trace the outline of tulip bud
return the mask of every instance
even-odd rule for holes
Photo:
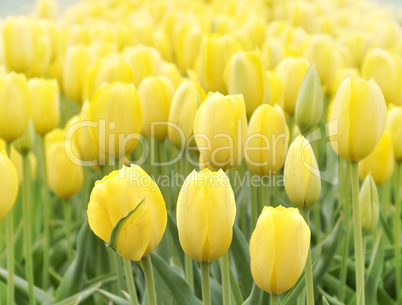
[[[11,142],[20,137],[25,130],[29,121],[31,114],[31,98],[29,88],[25,76],[22,74],[17,74],[13,72],[5,75],[0,75],[0,138],[3,138],[6,142]]]
[[[286,208],[280,205],[276,208],[271,207],[265,207],[259,217],[254,231],[251,236],[249,249],[250,253],[250,264],[252,276],[258,287],[271,294],[280,294],[288,290],[294,285],[304,269],[310,247],[310,241],[311,233],[309,227],[297,209],[293,208]]]
[[[193,134],[194,119],[197,111],[202,102],[205,97],[205,93],[199,85],[192,82],[183,82],[175,93],[170,107],[168,133],[169,138],[173,145],[180,150],[184,148],[189,139]]]
[[[167,215],[165,203],[159,188],[149,175],[140,167],[134,164],[129,167],[124,166],[119,171],[115,170],[101,180],[96,182],[91,194],[87,212],[88,216],[88,222],[91,229],[97,236],[107,243],[121,256],[126,259],[134,261],[139,261],[143,257],[149,255],[159,244],[163,236],[166,227],[167,219]]]
[[[240,45],[232,36],[222,36],[218,34],[206,34],[201,43],[198,72],[201,86],[207,91],[211,91],[213,92],[218,91],[223,94],[227,94],[227,89],[223,77],[223,72],[231,56],[241,49]]]
[[[401,59],[397,56],[383,49],[375,48],[366,55],[362,64],[362,77],[368,80],[372,78],[377,83],[381,90],[387,103],[395,103],[401,93],[402,75],[402,68]]]
[[[194,260],[201,262],[211,262],[218,259],[224,255],[228,250],[232,240],[232,233],[236,212],[235,197],[228,178],[226,174],[221,170],[214,172],[207,169],[200,172],[193,171],[186,179],[179,194],[177,203],[176,216],[180,243],[185,253]]]
[[[225,96],[217,92],[210,95],[201,105],[196,114],[194,122],[194,133],[197,146],[204,159],[212,166],[216,168],[228,169],[239,164],[243,158],[244,154],[244,148],[247,132],[247,121],[244,101],[242,95],[229,95]]]
[[[360,191],[359,200],[361,215],[361,222],[363,234],[367,234],[371,231],[375,229],[378,223],[379,217],[379,200],[377,188],[372,176],[368,174],[365,179]]]
[[[148,77],[143,80],[138,89],[139,100],[141,104],[142,118],[143,116],[142,127],[143,133],[148,136],[152,136],[159,140],[165,139],[168,135],[168,123],[170,106],[174,93],[174,89],[170,80],[164,76],[157,76],[155,77]]]
[[[174,44],[177,64],[182,73],[185,73],[189,69],[193,69],[197,57],[200,51],[200,46],[203,35],[203,29],[198,25],[184,23],[178,25],[180,26],[176,29],[175,46]]]
[[[18,176],[15,167],[8,157],[4,149],[3,151],[0,151],[0,170],[1,174],[0,177],[1,193],[0,200],[0,221],[6,216],[13,206],[15,202],[17,196],[18,190]]]
[[[284,90],[284,100],[285,110],[289,115],[293,115],[295,111],[296,102],[299,90],[302,83],[304,77],[308,69],[308,63],[306,59],[300,58],[288,57],[281,61],[277,67],[276,71],[282,81]]]
[[[43,79],[33,78],[28,83],[30,89],[32,100],[32,118],[36,133],[43,135],[54,129],[58,125],[60,118],[59,91],[59,87],[58,82],[54,79]]]
[[[261,55],[259,51],[252,51],[250,52],[238,52],[233,55],[227,64],[224,73],[224,78],[229,94],[243,94],[246,107],[247,116],[250,117],[257,107],[262,104],[269,104],[269,89],[268,82]]]
[[[54,0],[38,0],[36,4],[35,11],[37,16],[42,19],[47,19],[52,20],[56,19],[58,11],[57,2]]]
[[[298,94],[295,111],[296,122],[299,127],[300,131],[303,133],[310,131],[317,126],[321,119],[323,111],[323,96],[320,79],[314,64],[309,68],[304,78]]]
[[[137,92],[132,84],[116,83],[111,84],[103,84],[97,91],[90,104],[89,119],[97,123],[95,128],[91,128],[92,134],[100,150],[110,157],[115,159],[123,157],[132,151],[136,145],[141,131],[142,121],[142,117],[140,104]]]
[[[321,190],[321,183],[320,174],[315,156],[312,148],[310,144],[303,136],[299,135],[290,146],[286,159],[284,168],[285,188],[287,194],[291,202],[301,209],[308,209],[319,199]]]
[[[34,148],[35,134],[34,127],[31,119],[29,122],[24,132],[18,139],[13,142],[13,144],[17,151],[22,155],[26,155]]]
[[[369,156],[360,161],[358,165],[359,176],[362,181],[370,172],[377,186],[388,181],[391,177],[393,173],[395,160],[394,159],[394,154],[392,138],[391,133],[387,130],[385,130],[376,146]]]
[[[392,138],[393,144],[394,153],[395,161],[399,162],[402,161],[402,140],[401,142],[402,136],[402,107],[393,107],[393,108],[389,110],[387,118],[387,123],[386,127],[390,132]]]
[[[277,105],[273,107],[270,105],[260,105],[253,114],[249,122],[248,135],[246,143],[246,155],[245,157],[248,168],[254,173],[260,176],[272,176],[282,168],[284,163],[288,145],[287,127],[286,120],[283,110]]]
[[[270,105],[273,106],[277,103],[284,111],[284,91],[282,81],[276,72],[272,71],[267,71],[266,73],[268,82],[269,90],[269,96],[268,100]]]
[[[357,77],[349,77],[341,83],[335,98],[331,118],[332,123],[329,127],[329,132],[331,144],[335,152],[343,158],[349,161],[360,161],[369,155],[373,150],[379,141],[384,129],[386,121],[386,104],[380,88],[373,79],[368,81]]]

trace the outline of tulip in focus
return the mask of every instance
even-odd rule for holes
[[[187,178],[183,185],[178,198],[176,213],[177,224],[180,243],[185,253],[193,259],[199,262],[211,262],[216,260],[223,256],[228,250],[232,240],[233,228],[236,212],[235,197],[228,178],[226,174],[221,170],[217,172],[211,172],[208,168],[200,172],[193,171]]]
[[[0,221],[6,216],[13,206],[17,196],[18,190],[18,177],[17,172],[15,167],[11,161],[8,157],[4,149],[3,151],[0,151],[0,170],[1,174],[0,179],[0,190],[1,194],[0,199]]]
[[[387,123],[386,127],[390,132],[392,138],[393,144],[394,153],[395,161],[397,162],[401,162],[402,160],[402,140],[401,142],[402,136],[402,107],[394,107],[389,110],[387,117]]]
[[[379,200],[377,188],[373,178],[369,173],[365,179],[359,194],[359,200],[361,215],[361,222],[363,234],[365,235],[374,230],[377,226],[379,218]]]

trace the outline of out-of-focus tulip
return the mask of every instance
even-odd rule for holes
[[[312,148],[309,142],[300,134],[291,144],[286,158],[284,170],[285,184],[285,190],[291,202],[299,208],[304,209],[309,208],[319,199],[321,190],[321,183],[320,174],[315,156]]]
[[[281,169],[284,163],[288,145],[287,127],[286,120],[283,110],[277,105],[273,107],[270,105],[260,105],[253,114],[249,122],[248,135],[246,145],[246,153],[245,157],[248,168],[254,173],[260,176],[272,176]]]
[[[32,118],[35,130],[38,134],[43,135],[54,129],[58,125],[60,118],[59,91],[59,87],[58,82],[54,79],[41,79],[35,78],[30,80],[29,80],[28,84],[30,89],[32,100]]]
[[[396,162],[398,162],[402,161],[402,140],[401,142],[402,136],[402,107],[393,107],[393,108],[389,110],[387,117],[387,123],[386,128],[389,130],[392,137],[394,153],[394,155]]]
[[[153,33],[153,46],[159,53],[163,60],[171,62],[173,61],[171,42],[168,38],[168,37],[165,33],[161,31],[158,31]]]
[[[359,200],[361,215],[361,223],[363,234],[367,234],[371,231],[375,229],[378,223],[379,217],[379,200],[377,188],[372,176],[368,174],[365,179],[359,194]]]
[[[36,2],[35,10],[36,14],[39,18],[52,20],[56,19],[58,13],[58,9],[57,2],[54,0],[40,0]]]
[[[173,98],[170,109],[169,116],[168,136],[173,145],[180,150],[184,148],[189,139],[193,134],[193,129],[195,116],[198,109],[205,97],[205,93],[199,85],[192,82],[183,82],[177,90]]]
[[[182,24],[177,28],[175,38],[175,53],[178,66],[182,73],[184,73],[189,69],[193,69],[197,57],[200,51],[200,46],[203,35],[203,31],[201,27],[197,25],[191,24]]]
[[[26,79],[24,75],[12,72],[5,75],[0,75],[0,138],[3,138],[6,142],[11,142],[18,138],[25,130],[31,115],[31,97],[29,88]]]
[[[127,84],[118,82],[111,84],[103,84],[97,91],[90,104],[89,119],[97,124],[95,128],[91,128],[92,134],[101,151],[105,152],[107,156],[117,159],[126,155],[134,149],[137,143],[141,131],[142,121],[142,117],[140,104],[137,92],[132,84]]]
[[[265,207],[259,217],[254,231],[251,237],[249,246],[251,271],[254,280],[258,287],[271,294],[280,294],[288,290],[294,285],[301,274],[304,268],[309,250],[311,233],[309,227],[297,209],[293,208],[286,208],[280,205],[276,208],[271,207]]]
[[[284,91],[282,81],[276,72],[272,71],[268,71],[266,72],[269,88],[269,103],[272,107],[276,104],[278,104],[284,111]]]
[[[277,67],[276,71],[282,81],[283,86],[284,90],[284,100],[285,110],[289,115],[293,115],[295,110],[296,102],[299,90],[306,72],[307,72],[309,65],[306,59],[300,58],[288,57],[281,61]]]
[[[242,49],[240,45],[232,36],[222,36],[218,34],[207,34],[203,39],[201,43],[198,72],[200,84],[207,92],[209,91],[213,92],[218,91],[223,94],[227,94],[227,89],[223,77],[223,72],[227,63],[233,54]]]
[[[351,31],[351,32],[345,34],[340,37],[339,42],[347,48],[349,52],[348,52],[352,62],[351,61],[351,66],[359,68],[368,51],[372,48],[373,43],[371,35],[368,33],[364,33]]]
[[[212,166],[217,169],[221,168],[226,170],[239,164],[243,158],[244,154],[244,148],[247,132],[247,122],[245,104],[242,95],[229,95],[225,96],[217,92],[208,97],[201,105],[197,112],[194,123],[194,133],[197,146],[204,159]]]
[[[384,183],[388,181],[392,176],[395,162],[394,157],[393,140],[390,131],[385,130],[376,146],[372,152],[367,157],[360,161],[358,165],[359,175],[360,179],[364,180],[366,176],[370,173],[376,184],[379,185]]]
[[[5,150],[0,151],[0,173],[1,171],[0,179],[0,190],[2,195],[0,197],[0,221],[6,216],[13,206],[17,196],[18,190],[18,176],[15,167],[6,154]]]
[[[168,135],[168,123],[170,106],[174,93],[174,89],[170,80],[164,76],[156,76],[154,77],[148,77],[143,80],[138,89],[138,94],[141,106],[142,116],[142,130],[144,135],[152,136],[159,140],[165,139]]]
[[[179,194],[177,205],[176,216],[180,243],[185,253],[194,260],[201,262],[211,262],[218,259],[224,255],[228,250],[232,240],[232,233],[236,212],[235,197],[229,179],[225,173],[221,170],[217,172],[211,172],[208,168],[200,172],[193,171],[186,179]]]
[[[315,9],[314,4],[307,1],[299,1],[294,3],[289,14],[289,22],[294,28],[299,27],[303,28],[306,32],[310,33],[314,33],[317,28],[317,18],[315,15]]]
[[[281,59],[280,46],[281,42],[278,40],[266,40],[263,47],[262,54],[267,71],[268,70],[274,70]]]
[[[229,94],[243,94],[246,107],[247,116],[250,117],[260,104],[269,104],[269,88],[266,74],[261,55],[259,51],[252,51],[250,52],[238,52],[233,55],[227,64],[224,73],[224,78]]]
[[[171,82],[175,90],[178,88],[183,81],[183,78],[180,72],[177,67],[174,63],[167,62],[163,62],[162,67],[162,75],[167,77]]]
[[[296,122],[299,127],[300,131],[303,133],[307,132],[316,127],[321,120],[324,106],[322,89],[320,79],[314,64],[309,68],[304,78],[298,94],[295,111]]]
[[[26,155],[32,150],[34,146],[35,136],[34,126],[32,120],[30,120],[25,130],[21,136],[18,139],[13,142],[13,145],[18,152],[22,155]]]
[[[395,103],[401,93],[402,75],[402,68],[401,59],[397,56],[383,49],[375,48],[368,53],[362,64],[362,77],[368,80],[372,78],[377,83],[381,90],[387,103]]]
[[[373,79],[368,81],[357,77],[349,77],[342,82],[335,98],[331,118],[332,122],[329,127],[329,133],[332,147],[338,155],[349,161],[360,161],[369,155],[373,150],[379,141],[385,127],[386,121],[386,104],[381,90]]]
[[[91,194],[87,212],[89,225],[93,232],[100,238],[114,248],[119,255],[126,259],[134,261],[139,261],[143,257],[148,255],[157,247],[161,240],[165,230],[167,221],[167,214],[164,200],[158,186],[146,172],[140,167],[136,165],[131,165],[131,167],[126,167],[112,172],[101,180],[96,182]],[[116,236],[111,236],[113,232]]]
[[[356,77],[360,76],[360,73],[358,69],[354,68],[341,68],[343,69],[338,69],[333,75],[327,85],[327,94],[332,97],[336,97],[335,96],[340,85],[347,77]]]

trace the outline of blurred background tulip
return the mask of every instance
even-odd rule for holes
[[[0,153],[0,168],[1,176],[0,180],[1,180],[0,184],[1,190],[2,195],[0,201],[0,220],[2,220],[9,212],[13,206],[17,196],[18,190],[18,177],[16,169],[10,159],[9,159],[4,149]]]

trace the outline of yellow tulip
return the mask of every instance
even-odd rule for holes
[[[31,97],[29,88],[25,76],[22,74],[17,74],[13,72],[5,75],[0,75],[0,138],[3,138],[6,142],[11,142],[21,136],[27,125],[31,115]]]
[[[143,117],[142,126],[143,133],[148,136],[152,136],[159,140],[165,139],[168,135],[168,123],[170,106],[174,93],[174,88],[170,80],[164,76],[156,76],[154,77],[148,77],[143,80],[138,89],[138,94],[141,105],[142,117]]]
[[[196,59],[199,54],[200,50],[200,46],[203,35],[203,30],[199,25],[195,24],[190,24],[183,22],[178,25],[175,32],[175,40],[174,48],[176,56],[177,64],[179,68],[182,73],[186,73],[188,69],[193,69]]]
[[[223,77],[223,72],[227,63],[233,54],[242,49],[240,45],[232,36],[222,36],[218,34],[206,34],[201,43],[199,59],[199,65],[198,69],[199,79],[201,85],[206,92],[211,91],[213,92],[218,91],[223,94],[227,94],[227,89]]]
[[[320,174],[315,156],[312,148],[309,142],[300,134],[291,144],[286,158],[284,170],[285,188],[287,195],[292,203],[296,205],[299,208],[303,209],[310,208],[319,198],[321,190],[321,183]]]
[[[341,45],[345,46],[348,50],[349,55],[351,59],[351,63],[352,67],[360,67],[362,62],[365,57],[367,53],[373,46],[373,41],[372,37],[369,33],[365,33],[359,32],[351,31],[346,33],[340,37],[339,41]]]
[[[266,72],[269,88],[269,103],[272,107],[276,104],[278,104],[284,111],[284,91],[282,81],[276,72],[272,71],[268,71]]]
[[[304,77],[308,69],[309,65],[306,59],[302,58],[289,57],[282,60],[277,66],[276,71],[282,81],[284,90],[284,100],[285,110],[289,115],[293,115],[295,111],[296,102],[298,93]]]
[[[96,235],[115,249],[119,255],[126,259],[134,261],[139,261],[143,257],[149,255],[158,245],[161,240],[165,230],[167,221],[167,214],[164,200],[158,186],[146,172],[140,167],[136,165],[131,165],[131,167],[126,167],[112,172],[101,180],[96,182],[91,194],[87,212],[88,216],[88,222],[91,229]],[[112,232],[117,233],[113,239]],[[115,229],[118,224],[117,231]],[[127,220],[122,222],[123,219]]]
[[[186,179],[179,194],[177,203],[176,216],[180,243],[185,253],[194,260],[201,262],[211,262],[218,259],[224,255],[228,250],[232,240],[232,233],[236,212],[235,197],[228,178],[226,174],[221,170],[217,172],[211,172],[208,168],[200,172],[193,171]]]
[[[283,110],[277,105],[273,107],[270,105],[261,105],[256,109],[251,118],[249,124],[247,141],[245,147],[246,153],[245,157],[248,168],[254,173],[260,176],[272,176],[282,168],[284,163],[288,145],[287,127],[286,120]]]
[[[402,140],[401,142],[402,136],[402,107],[394,107],[388,111],[387,122],[386,128],[390,131],[392,137],[394,153],[395,160],[398,162],[402,162]]]
[[[97,127],[91,128],[92,134],[100,150],[110,157],[115,159],[123,157],[132,151],[136,145],[141,131],[142,121],[142,117],[140,104],[137,92],[132,84],[117,83],[103,85],[97,91],[90,104],[89,117],[90,121],[94,121]]]
[[[34,126],[32,120],[30,120],[24,132],[18,139],[13,142],[13,145],[18,152],[22,155],[26,155],[33,149],[35,140],[35,135]]]
[[[378,223],[379,217],[379,200],[377,188],[375,183],[371,175],[372,174],[368,174],[365,179],[359,194],[359,200],[361,216],[361,223],[363,234],[367,234],[371,231],[375,229]]]
[[[245,104],[242,95],[229,95],[225,96],[217,92],[209,96],[201,105],[196,114],[194,122],[194,133],[197,146],[204,159],[214,168],[221,168],[226,170],[239,164],[243,158],[244,154],[244,149],[247,132],[247,122]]]
[[[303,28],[306,32],[310,33],[314,33],[317,28],[317,18],[315,15],[315,5],[307,1],[298,1],[293,4],[290,10],[289,17],[289,23],[295,28],[299,27]]]
[[[364,180],[369,173],[371,173],[371,175],[377,185],[383,184],[389,180],[392,176],[395,162],[394,157],[393,140],[390,131],[385,130],[376,146],[372,152],[367,157],[360,161],[358,165],[359,175],[360,179]]]
[[[379,86],[387,103],[395,103],[401,93],[402,75],[402,68],[401,59],[397,56],[383,49],[375,48],[366,55],[362,64],[362,77],[368,80],[372,78]]]
[[[39,18],[52,20],[56,19],[58,11],[57,1],[53,0],[38,0],[36,4],[35,10],[36,14]]]
[[[224,73],[224,78],[229,94],[243,94],[244,99],[246,106],[246,112],[248,117],[250,117],[260,104],[269,104],[269,89],[268,82],[260,51],[252,51],[250,52],[238,52],[233,55],[227,64]]]
[[[380,139],[384,129],[386,121],[386,104],[381,90],[373,79],[368,81],[357,77],[349,77],[342,82],[335,98],[331,118],[332,124],[329,125],[329,132],[331,144],[336,153],[343,158],[349,161],[360,161],[370,154]]]
[[[340,85],[347,77],[356,77],[360,76],[360,73],[358,69],[354,68],[341,68],[336,71],[332,76],[327,85],[327,92],[331,97],[335,97],[335,96]]]
[[[256,227],[251,237],[249,246],[251,271],[254,280],[258,287],[271,294],[280,294],[288,290],[294,285],[301,274],[304,268],[309,250],[311,233],[309,228],[297,209],[293,208],[286,208],[280,205],[276,208],[270,207],[265,207],[258,219]]]
[[[35,130],[38,134],[43,135],[54,129],[58,125],[60,118],[59,91],[59,87],[58,82],[54,79],[43,79],[33,78],[28,83],[30,89],[32,100],[32,118]]]
[[[262,55],[264,60],[264,64],[265,64],[267,70],[274,70],[279,62],[281,61],[281,46],[282,42],[278,39],[267,39],[264,44],[262,51]]]
[[[174,63],[166,62],[164,61],[162,65],[162,75],[167,77],[171,82],[175,90],[178,88],[183,81],[183,78],[180,72],[177,67]]]
[[[0,221],[6,216],[13,206],[15,202],[17,196],[18,190],[18,177],[17,172],[15,167],[8,157],[4,149],[3,151],[0,151],[0,170],[1,174],[0,179],[0,191],[2,195],[0,197]]]

